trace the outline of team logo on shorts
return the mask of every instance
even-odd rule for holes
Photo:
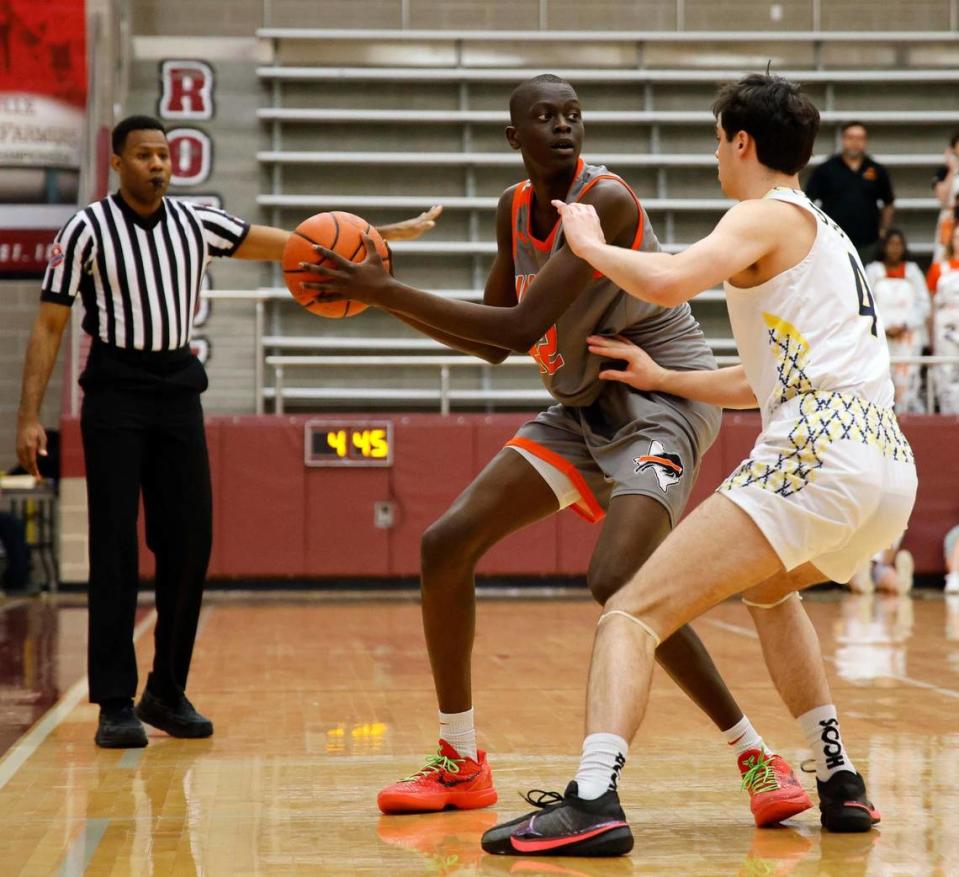
[[[664,451],[662,443],[652,440],[648,454],[633,459],[636,474],[651,468],[654,472],[660,487],[665,493],[670,485],[677,483],[681,478],[684,472],[684,467],[680,455]]]
[[[56,269],[64,260],[65,254],[62,247],[59,243],[55,243],[50,251],[49,266],[52,269]]]

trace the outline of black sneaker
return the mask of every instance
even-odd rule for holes
[[[102,748],[141,748],[147,746],[148,742],[144,727],[134,713],[131,703],[125,706],[115,707],[106,707],[101,706],[98,726],[95,736],[95,744]]]
[[[205,738],[213,735],[213,725],[210,720],[198,713],[190,701],[181,692],[176,703],[172,705],[154,695],[149,689],[145,689],[140,701],[135,708],[136,716],[145,723],[164,731],[172,737],[183,738]]]
[[[523,797],[538,810],[490,829],[482,836],[482,848],[488,853],[517,856],[529,855],[580,856],[598,857],[627,855],[633,847],[633,838],[615,791],[608,791],[596,800],[585,800],[578,797],[578,787],[575,781],[570,781],[563,796],[553,792],[533,791]]]
[[[880,813],[868,799],[863,778],[857,773],[846,771],[839,771],[831,776],[825,784],[817,780],[817,787],[820,801],[821,823],[824,828],[832,832],[844,833],[867,832],[874,825],[880,822]]]

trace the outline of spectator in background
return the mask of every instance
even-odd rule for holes
[[[944,153],[945,164],[938,168],[932,180],[932,186],[941,208],[939,213],[934,241],[933,261],[940,261],[943,257],[946,246],[956,225],[959,197],[959,130],[952,135],[949,148]]]
[[[867,265],[866,278],[875,298],[876,306],[882,316],[891,356],[919,356],[928,342],[927,324],[931,313],[931,304],[924,277],[918,265],[911,259],[903,232],[898,229],[890,229],[879,245],[878,260]],[[892,376],[895,387],[895,406],[898,413],[920,412],[924,410],[920,394],[921,378],[919,365],[892,364]]]
[[[823,210],[842,228],[858,251],[863,265],[867,264],[875,258],[877,243],[891,226],[894,213],[894,197],[891,182],[886,169],[866,154],[867,130],[861,122],[851,121],[841,127],[841,152],[832,156],[812,171],[806,185],[806,194],[813,202],[819,202]]]
[[[931,311],[930,297],[920,268],[910,257],[904,233],[891,227],[879,244],[878,259],[866,265],[866,278],[874,296],[877,309],[882,316],[891,356],[918,356],[929,341],[928,325]],[[848,588],[855,593],[871,593],[876,590],[894,594],[907,594],[913,586],[914,560],[909,551],[900,549],[901,539],[889,548],[879,553],[850,579]],[[920,390],[921,383],[920,366],[892,364],[892,377],[895,388],[895,406],[898,413],[924,411]]]
[[[933,353],[942,356],[959,356],[959,256],[959,225],[956,226],[948,242],[941,260],[933,263],[927,275],[928,289],[932,296],[933,322]],[[932,370],[937,400],[940,412],[951,414],[959,413],[959,364],[935,365]]]

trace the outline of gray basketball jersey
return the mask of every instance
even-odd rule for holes
[[[545,387],[556,400],[567,405],[580,406],[591,404],[600,394],[604,383],[597,378],[604,360],[588,352],[585,339],[591,334],[621,334],[643,348],[662,366],[687,370],[715,368],[715,363],[702,332],[687,303],[674,308],[666,308],[633,298],[597,271],[593,279],[559,319],[531,349],[530,354],[538,364]],[[512,245],[517,298],[521,298],[547,260],[563,246],[565,238],[558,222],[545,241],[536,240],[530,227],[530,210],[533,188],[527,179],[514,190],[512,206]],[[604,179],[613,180],[623,185],[636,202],[639,218],[631,249],[658,252],[660,247],[650,222],[636,195],[625,181],[602,166],[588,165],[580,158],[575,178],[565,199],[568,204],[579,201],[593,185]]]

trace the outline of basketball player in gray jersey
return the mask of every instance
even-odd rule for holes
[[[440,746],[419,772],[380,791],[377,804],[384,813],[480,808],[497,801],[486,754],[478,749],[472,708],[470,664],[475,622],[474,567],[485,552],[510,533],[568,507],[603,527],[586,576],[592,594],[601,604],[627,583],[680,519],[703,454],[717,434],[721,412],[714,406],[656,393],[637,392],[622,382],[600,380],[600,370],[610,364],[587,350],[588,335],[621,335],[642,346],[658,361],[680,371],[716,368],[708,346],[687,304],[667,309],[632,298],[573,254],[565,244],[553,198],[594,205],[608,240],[625,247],[658,251],[659,244],[637,197],[621,178],[580,159],[583,125],[578,97],[569,83],[548,74],[522,83],[511,96],[507,142],[521,152],[530,179],[503,192],[497,211],[497,255],[488,278],[482,305],[442,298],[401,284],[384,271],[372,245],[366,262],[354,265],[319,247],[324,264],[305,267],[318,273],[317,300],[356,299],[387,310],[407,324],[453,348],[499,363],[513,351],[530,351],[556,404],[522,427],[422,538],[422,600],[425,631],[439,705]],[[725,735],[735,751],[757,825],[772,824],[812,805],[784,760],[770,751],[733,699],[696,634],[686,626],[661,644],[656,655],[662,666]]]

